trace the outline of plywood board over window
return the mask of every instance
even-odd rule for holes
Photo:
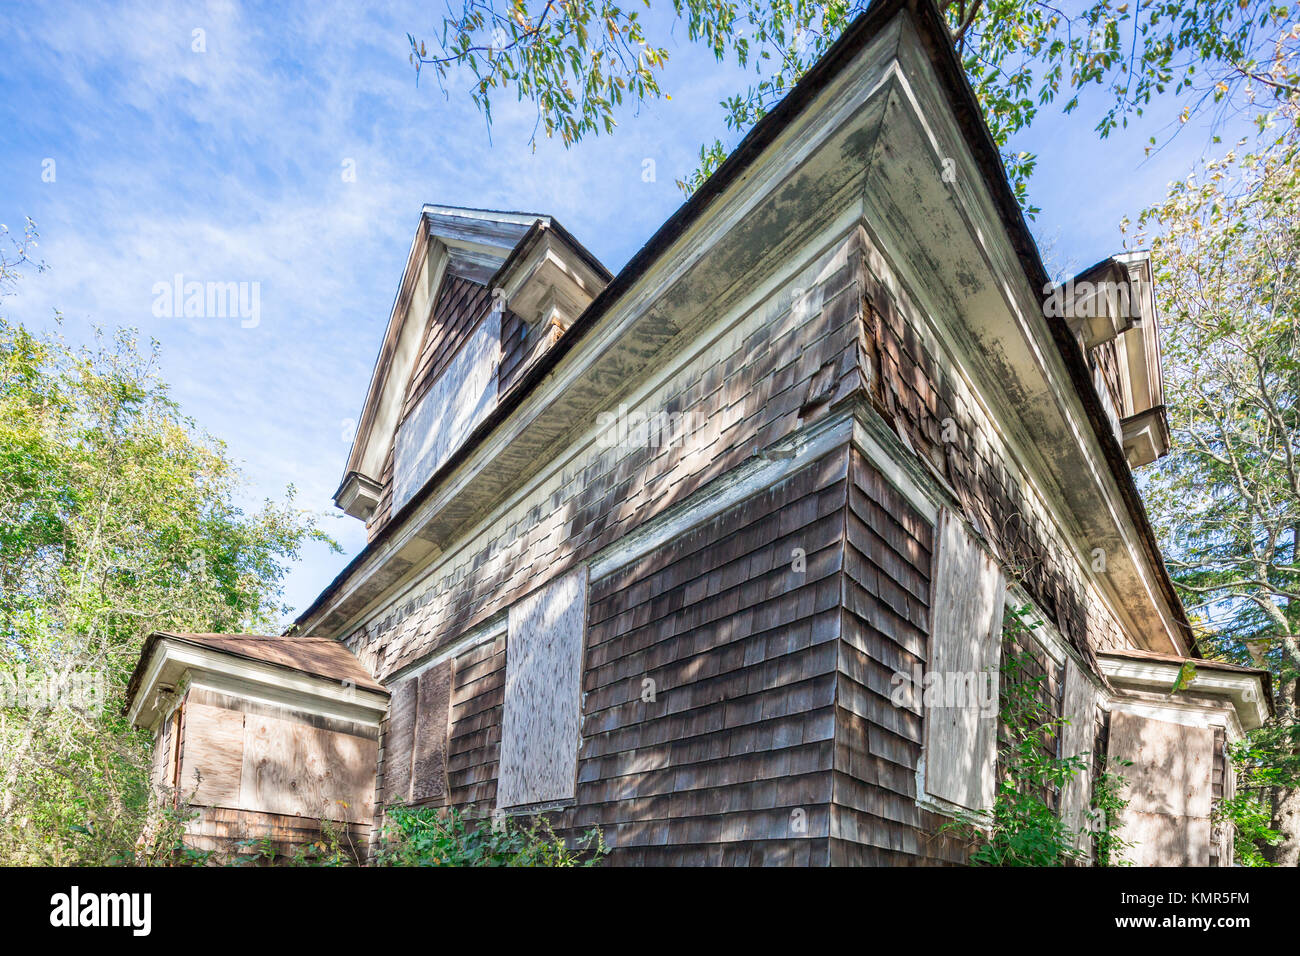
[[[368,822],[373,814],[373,786],[376,746],[374,741],[289,720],[245,712],[239,804],[242,808],[286,815],[333,819],[351,822]]]
[[[191,702],[186,707],[184,761],[183,775],[190,779],[182,781],[182,787],[193,804],[203,806],[238,806],[241,784],[245,728],[243,714],[229,709]]]
[[[417,803],[443,800],[446,796],[446,764],[449,708],[454,662],[449,659],[425,670],[418,677],[418,699],[411,766],[411,801]]]
[[[945,508],[939,513],[932,602],[932,624],[924,697],[925,711],[923,761],[924,796],[973,813],[991,809],[995,795],[996,775],[997,688],[1006,579],[995,559],[982,549],[960,518]]]
[[[1062,712],[1067,721],[1062,729],[1060,754],[1062,758],[1080,757],[1084,763],[1079,772],[1063,786],[1061,798],[1061,816],[1067,826],[1078,835],[1076,846],[1082,850],[1087,844],[1086,829],[1088,809],[1091,797],[1091,754],[1094,744],[1096,724],[1097,691],[1085,671],[1072,658],[1067,661]]]
[[[507,808],[571,800],[575,797],[581,711],[581,674],[587,599],[587,569],[583,566],[547,584],[509,607],[506,677],[498,788],[498,807]]]
[[[1124,852],[1125,858],[1136,866],[1207,866],[1210,858],[1214,730],[1209,727],[1179,724],[1117,710],[1112,712],[1108,755],[1133,762],[1121,770],[1126,781],[1121,795],[1130,802],[1121,813],[1120,837],[1131,845]]]
[[[497,370],[500,358],[501,313],[494,308],[480,323],[449,364],[401,425],[395,438],[392,511],[397,512],[451,456],[474,428],[495,408],[497,400]]]
[[[408,802],[410,796],[413,746],[416,718],[418,683],[417,678],[409,678],[395,685],[391,692],[387,725],[383,745],[383,774],[384,802],[386,806]]]

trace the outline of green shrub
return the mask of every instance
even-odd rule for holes
[[[544,866],[565,867],[598,865],[608,852],[599,828],[588,830],[572,846],[558,836],[544,816],[517,818],[507,816],[496,820],[468,817],[456,809],[398,808],[389,811],[381,836],[376,864],[388,866]]]
[[[968,862],[978,866],[1056,866],[1088,864],[1087,842],[1062,819],[1051,797],[1077,776],[1091,772],[1086,753],[1066,758],[1048,756],[1056,751],[1055,741],[1069,719],[1052,717],[1038,689],[1046,677],[1029,673],[1030,656],[1024,653],[1006,653],[1001,668],[1001,707],[999,717],[1005,727],[1007,739],[998,752],[999,778],[994,805],[980,819],[966,814],[941,829],[966,837],[974,848]],[[1105,767],[1094,785],[1085,825],[1093,838],[1098,866],[1126,865],[1120,860],[1127,843],[1119,837],[1114,825],[1126,802],[1120,795],[1124,778]],[[1013,646],[1017,637],[1030,635],[1020,611],[1008,608],[1004,617],[1004,647]]]

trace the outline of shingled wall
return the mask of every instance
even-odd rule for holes
[[[757,864],[959,863],[966,849],[938,831],[945,818],[917,807],[915,776],[921,745],[922,715],[892,706],[890,676],[925,661],[932,541],[930,524],[848,443],[784,480],[591,584],[583,675],[582,736],[576,801],[551,815],[563,833],[601,826],[618,863]],[[1031,499],[1013,455],[910,305],[876,276],[871,243],[858,230],[645,396],[641,407],[700,414],[692,442],[678,447],[586,448],[472,537],[474,547],[441,563],[421,584],[347,640],[348,645],[380,680],[398,679],[550,578],[592,557],[824,415],[865,399],[931,472],[941,487],[1020,572],[1017,577],[1053,623],[1082,651],[1124,643],[1118,625],[1088,592],[1083,571],[1042,501]],[[450,688],[444,788],[425,801],[489,813],[495,805],[507,641],[502,633],[447,660]],[[795,576],[787,562],[794,547],[806,549],[807,571]],[[384,751],[381,764],[409,775],[409,762]],[[646,679],[654,680],[656,699],[641,699]]]
[[[1093,556],[1078,554],[1051,515],[1050,506],[1033,492],[1034,486],[1003,435],[1014,423],[994,423],[970,388],[945,357],[938,342],[904,292],[896,292],[880,277],[883,261],[864,236],[863,245],[868,261],[863,273],[864,311],[870,353],[867,360],[875,370],[872,397],[883,415],[956,494],[967,518],[992,542],[1012,578],[1026,589],[1044,614],[1090,663],[1095,650],[1129,646],[1118,622],[1087,584],[1083,564]]]

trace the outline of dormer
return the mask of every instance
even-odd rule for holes
[[[345,476],[334,498],[338,508],[367,522],[371,537],[416,496],[498,404],[500,396],[567,328],[611,278],[605,268],[556,222],[547,216],[439,206],[424,206],[359,422]]]
[[[1129,463],[1134,468],[1151,463],[1168,452],[1171,442],[1164,400],[1159,345],[1159,323],[1149,254],[1138,251],[1108,258],[1052,290],[1046,304],[1047,314],[1065,320],[1092,368],[1094,386]]]
[[[369,521],[380,504],[390,480],[392,444],[405,410],[408,384],[424,344],[433,309],[444,283],[451,277],[483,284],[496,272],[539,216],[529,214],[492,212],[448,206],[427,205],[423,207],[358,424],[345,475],[334,498],[336,506],[351,516]]]

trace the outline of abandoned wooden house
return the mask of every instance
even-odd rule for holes
[[[613,864],[960,864],[970,851],[942,825],[993,806],[1004,673],[1031,674],[1050,713],[1069,720],[1050,746],[1093,767],[1050,796],[1086,848],[1092,780],[1107,757],[1128,759],[1122,829],[1136,864],[1230,864],[1231,838],[1213,808],[1234,786],[1224,747],[1270,714],[1267,673],[1199,660],[1190,681],[1184,663],[1198,653],[1138,494],[1132,471],[1168,451],[1152,270],[1142,254],[1117,255],[1061,286],[1050,284],[938,12],[929,0],[879,0],[616,276],[550,216],[428,205],[421,212],[335,504],[368,526],[368,544],[281,638],[160,634],[146,647],[131,689],[130,718],[157,733],[159,783],[192,795],[195,842],[269,833],[286,844],[305,838],[322,816],[345,820],[365,841],[393,806],[457,807],[481,815],[545,812],[561,834],[601,827]],[[1033,626],[1004,633],[1004,609]]]

